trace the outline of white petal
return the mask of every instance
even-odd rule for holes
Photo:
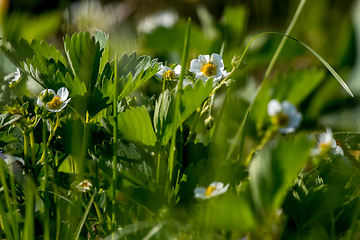
[[[229,184],[228,184],[224,187],[222,183],[220,184],[222,185],[218,185],[222,187],[217,188],[212,192],[211,197],[212,197],[222,194],[226,192],[229,186]]]
[[[42,91],[41,92],[39,95],[41,95],[45,93],[46,91],[51,92],[55,97],[56,94],[54,90],[50,89],[45,89]]]
[[[218,189],[223,187],[225,185],[221,182],[213,182],[208,186],[214,187]]]
[[[200,69],[202,65],[202,63],[197,59],[193,59],[190,64],[190,72],[192,72],[196,74],[198,73],[202,73],[200,71]]]
[[[37,106],[38,104],[41,108],[43,106],[43,102],[41,101],[39,97],[37,99]]]
[[[295,106],[291,103],[285,100],[281,103],[282,107],[282,111],[288,116],[289,116],[296,112],[297,110]]]
[[[211,58],[211,62],[215,64],[216,65],[218,70],[223,70],[224,66],[222,57],[220,55],[216,54],[212,54]]]
[[[205,63],[209,62],[210,60],[210,56],[208,55],[200,55],[199,54],[198,59],[202,64]]]
[[[176,66],[174,70],[175,75],[178,76],[181,74],[181,65],[180,64]]]
[[[210,198],[209,197],[205,195],[206,189],[207,188],[201,187],[196,187],[194,190],[195,196],[193,197],[197,198],[204,199]]]
[[[288,127],[297,128],[299,126],[302,119],[302,117],[301,113],[296,112],[289,116],[289,122]]]
[[[344,155],[344,151],[343,150],[340,146],[336,146],[336,148],[334,150],[334,154],[339,155]]]
[[[278,131],[283,134],[286,134],[291,133],[295,131],[295,128],[291,127],[287,127],[283,128],[279,128],[279,130]]]
[[[267,108],[267,112],[269,116],[274,116],[278,114],[280,111],[281,113],[282,108],[278,100],[277,99],[273,99],[269,101]]]
[[[59,96],[61,100],[62,101],[66,101],[66,100],[68,97],[69,93],[66,87],[63,87],[59,89],[57,93],[57,96]]]

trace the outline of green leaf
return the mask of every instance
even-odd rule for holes
[[[119,113],[118,118],[118,128],[121,134],[128,140],[138,142],[142,144],[150,146],[154,146],[156,141],[156,136],[154,132],[153,127],[151,123],[150,117],[145,107],[139,107],[135,108],[131,108],[124,112],[123,113]]]
[[[64,41],[65,52],[66,52],[71,68],[75,77],[77,77],[80,81],[85,83],[86,88],[92,92],[98,77],[99,69],[100,65],[100,61],[103,51],[100,47],[100,43],[96,41],[94,37],[92,39],[88,32],[79,32],[81,33],[76,33],[71,36],[71,38],[67,35]]]
[[[179,119],[173,119],[173,113],[175,106],[172,100],[169,106],[169,101],[173,98],[169,94],[171,93],[164,92],[165,99],[163,102],[161,95],[156,103],[154,117],[154,124],[156,128],[159,138],[164,146],[168,142],[171,137],[172,133],[173,124],[180,125]],[[181,96],[180,111],[181,118],[181,122],[185,121],[197,108],[202,107],[201,105],[206,99],[212,91],[213,80],[208,80],[204,85],[203,81],[199,80],[192,86],[189,85],[184,88]],[[162,127],[162,129],[159,128]]]
[[[19,119],[23,116],[19,114],[15,114],[5,113],[0,115],[0,128],[1,128],[8,125],[12,124],[19,120]]]
[[[310,150],[314,147],[315,143],[313,139],[311,139],[305,135],[301,135],[297,136],[289,136],[270,142],[260,151],[255,155],[250,167],[250,186],[255,205],[260,210],[274,210],[280,206],[285,197],[284,193],[288,190],[302,168],[308,159]]]
[[[100,43],[100,49],[104,50],[103,51],[101,59],[99,71],[102,72],[105,66],[105,65],[109,60],[109,54],[110,56],[109,49],[109,34],[104,33],[100,30],[96,30],[94,36],[95,40]]]
[[[235,229],[239,231],[245,232],[251,230],[256,226],[256,222],[255,215],[251,206],[247,198],[242,195],[238,196],[231,194],[229,191],[209,201],[206,205],[202,206],[196,214],[195,218],[199,225],[204,227],[209,228],[233,231]]]
[[[62,72],[58,71],[56,73],[56,78],[60,81],[65,84],[69,91],[70,97],[78,96],[76,95],[82,96],[87,92],[86,88],[85,83],[80,81],[77,77],[73,78],[70,73],[66,73],[65,78]]]
[[[12,135],[13,134],[8,134],[5,132],[0,132],[0,145],[1,147],[6,145],[10,143],[18,141],[19,140]]]
[[[125,75],[124,76],[120,78],[119,82],[120,86],[120,93],[118,98],[119,100],[131,93],[138,88],[146,81],[156,74],[158,70],[157,59],[153,59],[153,60],[148,56],[141,56],[141,57],[137,59],[137,62],[135,68],[124,77]],[[129,68],[129,64],[128,66],[127,64],[125,69],[124,70],[124,75]],[[121,74],[121,71],[118,72]],[[136,54],[134,54],[135,56],[136,58]]]
[[[18,42],[13,40],[6,45],[1,46],[1,49],[5,54],[13,63],[15,65],[19,67],[21,62],[25,62],[27,58],[31,59],[35,56],[39,57],[51,58],[55,61],[67,62],[62,54],[54,46],[49,44],[45,41],[40,41],[34,40],[30,43],[24,39],[22,39]]]
[[[55,89],[59,89],[61,87],[66,86],[66,82],[61,82],[61,80],[57,78],[56,73],[59,71],[65,75],[68,71],[65,66],[61,61],[57,61],[52,58],[48,58],[43,56],[36,56],[36,54],[33,58],[29,58],[25,61],[21,63],[21,67],[36,81],[45,88]]]
[[[150,56],[142,56],[138,58],[137,57],[135,52],[129,56],[125,53],[119,60],[117,66],[117,73],[119,78],[118,83],[117,89],[119,94],[118,96],[118,100],[122,99],[134,91],[142,85],[146,81],[156,74],[158,69],[156,59],[151,60]],[[112,75],[113,75],[113,70],[115,66],[114,60],[111,64],[106,63],[103,71],[100,77],[101,87],[100,89],[104,96],[109,97],[108,103],[111,103],[113,100],[115,86]]]

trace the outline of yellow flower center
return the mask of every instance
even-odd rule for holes
[[[55,96],[51,101],[47,103],[47,106],[51,109],[56,110],[54,109],[59,109],[62,103],[61,98],[59,96]]]
[[[273,124],[274,124],[279,127],[286,127],[288,125],[289,121],[289,120],[288,116],[282,113],[278,113],[277,115],[272,118],[272,120]]]
[[[162,75],[165,80],[170,80],[174,79],[175,75],[173,70],[170,69],[168,70]]]
[[[209,186],[207,189],[206,187],[205,196],[209,197],[216,188],[217,187]]]
[[[207,63],[200,67],[200,71],[204,73],[207,76],[205,77],[210,77],[216,75],[217,66],[213,63],[207,62],[209,63]]]
[[[320,143],[322,144],[318,144],[320,145],[318,146],[322,153],[327,153],[331,148],[331,146],[329,144],[325,143]]]

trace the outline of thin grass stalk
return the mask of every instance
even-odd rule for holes
[[[92,196],[89,202],[85,212],[84,215],[83,215],[79,225],[78,226],[77,230],[76,231],[76,235],[75,240],[78,240],[82,229],[85,223],[87,217],[91,208],[92,204],[93,204],[95,195],[92,195]]]
[[[11,240],[13,240],[14,239],[11,231],[11,226],[9,226],[9,224],[7,220],[7,215],[4,209],[3,203],[4,202],[0,201],[0,212],[1,222],[4,228],[5,229],[3,229],[5,233],[6,239]]]
[[[287,39],[287,37],[285,36],[284,35],[276,51],[271,60],[267,69],[265,73],[264,79],[265,81],[268,77],[279,55]],[[289,26],[288,27],[285,33],[286,36],[290,35],[291,32],[302,10],[304,5],[306,2],[306,0],[301,0]]]
[[[182,54],[181,69],[181,73],[179,79],[178,85],[177,86],[177,90],[175,98],[175,104],[174,115],[173,120],[174,118],[173,128],[173,132],[171,140],[169,155],[168,171],[168,179],[167,186],[165,190],[168,194],[169,197],[170,195],[170,191],[171,187],[173,166],[174,161],[175,147],[176,136],[177,126],[176,122],[179,120],[181,125],[180,112],[180,104],[182,91],[183,81],[185,73],[186,64],[189,50],[189,45],[190,29],[191,19],[189,18],[188,20],[187,27],[185,35],[183,52]]]
[[[23,235],[23,239],[32,240],[36,239],[35,238],[34,223],[34,192],[32,191],[35,191],[34,187],[32,184],[31,179],[26,180],[26,191],[25,195],[26,199],[25,220],[24,226],[25,224]]]
[[[18,215],[16,211],[18,210],[18,202],[16,188],[14,176],[14,166],[15,165],[11,164],[11,168],[12,174],[9,174],[11,190],[12,197],[13,203],[14,222],[15,229],[13,230],[14,238],[15,240],[19,240],[20,239],[19,234],[19,222]]]
[[[118,153],[117,152],[117,140],[118,136],[117,121],[117,98],[118,94],[117,89],[117,56],[115,52],[115,60],[114,79],[115,87],[114,91],[113,108],[114,121],[113,132],[113,170],[112,174],[113,174],[112,178],[113,182],[112,197],[112,217],[111,222],[112,230],[114,233],[116,226],[116,213],[115,215],[116,203],[115,199],[116,197],[116,177],[117,157]],[[115,234],[112,234],[112,239],[114,239]]]
[[[15,225],[16,225],[14,217],[14,211],[13,207],[11,203],[8,187],[6,182],[5,169],[5,162],[1,160],[0,161],[0,176],[4,194],[5,196],[6,203],[8,207],[9,211],[8,217],[9,217],[12,230],[14,232],[16,228]]]
[[[42,134],[44,149],[44,154],[43,152],[44,159],[43,159],[45,180],[44,199],[45,205],[44,230],[44,239],[50,239],[50,217],[49,219],[50,213],[50,205],[48,191],[48,168],[47,149],[46,129],[46,120],[44,120],[43,123],[42,130]]]

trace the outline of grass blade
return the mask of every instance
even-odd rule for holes
[[[75,240],[78,240],[82,229],[83,227],[90,210],[92,205],[94,201],[94,196],[96,195],[92,195],[91,199],[90,200],[88,205],[84,214],[76,231],[76,235]]]

